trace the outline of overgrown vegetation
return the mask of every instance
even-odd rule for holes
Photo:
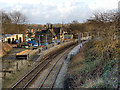
[[[94,45],[93,43],[95,42],[90,42],[84,45],[84,49],[81,50],[77,57],[74,57],[71,62],[69,67],[67,75],[70,77],[68,78],[73,78],[75,82],[75,86],[74,84],[73,87],[84,88],[117,88],[118,86],[118,60],[117,58],[112,60],[112,59],[110,60],[101,58],[98,54],[97,56],[97,51],[96,53],[93,51],[95,43]],[[83,58],[84,56],[84,59],[78,60],[81,56],[81,53]]]
[[[76,86],[79,88],[118,88],[119,83],[118,80],[118,64],[120,56],[119,55],[120,45],[119,41],[120,19],[120,14],[116,12],[107,12],[103,13],[98,13],[94,15],[94,18],[90,19],[88,23],[93,26],[92,27],[91,29],[90,27],[87,29],[96,32],[92,35],[95,35],[95,39],[93,41],[86,43],[84,47],[85,47],[80,53],[80,54],[83,53],[84,60],[81,60],[75,58],[80,58],[81,56],[76,57],[72,59],[68,72],[68,76],[74,79],[76,84],[77,85],[73,85],[73,87]],[[77,63],[77,67],[72,67],[70,66],[75,66]],[[99,32],[99,36],[95,34]],[[75,61],[78,60],[79,60],[79,62]]]

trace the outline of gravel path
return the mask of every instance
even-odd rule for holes
[[[54,88],[64,88],[64,82],[65,78],[64,78],[66,74],[68,66],[68,61],[65,61],[64,59],[64,63],[59,74],[55,84]]]

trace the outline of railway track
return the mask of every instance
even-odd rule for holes
[[[60,56],[52,66],[47,73],[40,84],[37,89],[38,89],[38,90],[42,88],[46,88],[53,89],[57,78],[62,67],[64,63],[63,59],[64,59],[67,54],[70,50],[72,48],[69,49]],[[59,63],[58,64],[58,62],[59,62]],[[48,78],[49,78],[49,79],[48,80]]]
[[[43,79],[41,83],[38,88],[38,89],[42,88],[42,87],[44,84],[46,80],[47,79],[54,68],[59,60],[61,59],[61,57],[63,57],[62,55],[59,59],[56,60],[56,61],[50,69],[46,75]],[[55,78],[53,78],[52,82],[50,86],[50,87],[47,86],[47,88],[52,88],[54,87],[55,81],[58,75],[63,64],[63,62],[56,71],[59,71],[55,74]]]
[[[44,68],[46,68],[47,65],[59,54],[61,54],[59,53],[64,51],[62,50],[63,51],[57,52],[57,53],[46,56],[46,58],[45,58],[40,62],[39,63],[39,64],[32,69],[32,70],[27,73],[18,81],[9,89],[11,90],[16,88],[20,88],[24,89],[28,88],[35,79],[35,77],[36,79],[38,75],[42,70],[43,72]],[[42,87],[45,81],[48,77],[53,69],[56,65],[59,60],[63,57],[68,50],[69,50],[74,46],[71,47],[59,57],[56,61],[52,66],[49,71],[44,78],[38,88],[39,89]],[[53,88],[55,83],[55,81],[63,64],[63,61],[58,69],[56,75],[55,73],[55,77],[53,81],[52,82],[51,88]]]
[[[62,67],[64,63],[63,61],[57,70],[56,68],[56,72],[57,71],[49,84],[48,86],[47,84],[47,86],[43,84],[48,81],[45,80],[49,77],[49,76],[52,71],[52,70],[54,67],[51,68],[51,69],[47,74],[37,89],[38,89],[38,90],[42,88],[46,88],[53,89],[57,78]]]

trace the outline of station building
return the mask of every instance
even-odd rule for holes
[[[14,44],[15,40],[16,41],[17,39],[18,43],[22,43],[24,41],[24,37],[23,34],[7,34],[3,35],[4,37],[4,42],[6,42],[10,44]]]

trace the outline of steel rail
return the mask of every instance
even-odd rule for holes
[[[26,88],[32,81],[42,70],[47,64],[48,66],[48,63],[52,60],[49,60],[46,64],[42,65],[44,66],[38,70],[34,75],[35,76],[31,76],[33,77],[22,87],[22,90]]]
[[[27,73],[20,79],[9,89],[12,90],[14,88],[21,82],[29,75],[38,67],[46,60],[49,56],[45,58],[40,62],[40,63]]]
[[[22,89],[22,90],[26,88],[27,88],[27,87],[33,80],[40,72],[51,60],[49,60],[39,71],[38,70],[36,74],[35,72],[35,75],[26,83]],[[63,56],[66,52],[64,52],[59,58],[58,60],[57,58],[57,60],[53,65],[51,68],[51,72],[52,71],[52,67],[53,69],[56,64]]]
[[[62,63],[58,69],[56,75],[55,73],[55,78],[53,79],[52,84],[50,87],[50,90],[52,90],[55,84],[57,78],[62,67],[64,63],[63,61]]]
[[[19,80],[10,88],[10,90],[14,88],[23,80],[25,79],[23,78],[25,78],[32,72],[40,65],[44,62],[44,60],[41,62],[30,71],[26,74]]]
[[[56,60],[56,61],[50,69],[46,76],[45,77],[42,81],[38,88],[38,90],[40,89],[49,75],[50,73],[57,63],[63,56],[62,55],[59,57],[60,58]]]
[[[45,81],[55,66],[60,59],[65,56],[65,53],[70,49],[72,48],[70,48],[60,56],[53,65],[48,72],[45,77],[42,81],[40,85],[38,86],[37,90],[39,90],[43,85]]]
[[[55,55],[54,58],[57,54],[58,53],[52,53],[54,54],[50,54],[45,58],[36,66],[26,74],[19,80],[18,79],[17,83],[14,84],[10,89],[10,90],[14,88],[18,85],[20,84],[18,83],[20,83],[28,76],[35,70],[37,69],[35,68],[37,68],[46,60],[44,59],[48,59],[50,56],[54,57],[52,55]],[[32,82],[32,81],[40,72],[51,60],[52,62],[52,59],[50,59],[46,64],[45,62],[44,66],[42,66],[42,68],[37,71],[38,72],[33,75],[35,76],[31,76],[33,77],[26,83],[28,84],[26,84],[21,88],[24,89]],[[51,72],[53,67],[54,69],[55,64],[61,59],[63,55],[61,56],[60,57],[56,62],[51,69]],[[70,49],[70,48],[69,47],[69,49]],[[63,54],[64,54],[64,53],[63,52]]]

